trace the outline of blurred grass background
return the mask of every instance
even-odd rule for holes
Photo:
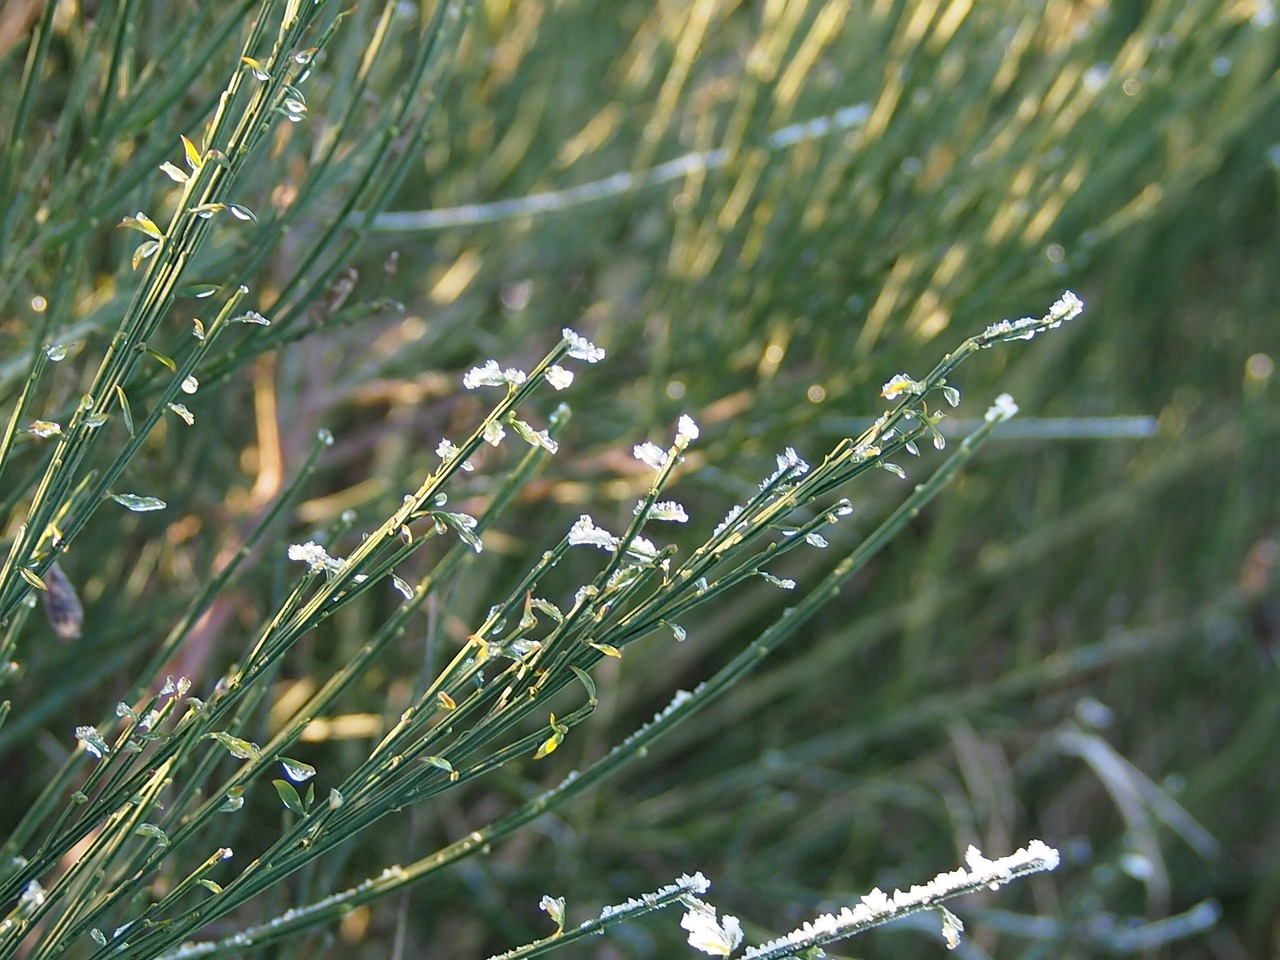
[[[80,646],[29,645],[0,744],[13,775],[0,803],[8,819],[40,788],[32,774],[72,727],[114,702],[169,621],[276,494],[321,425],[338,437],[295,515],[176,666],[205,682],[216,678],[284,587],[283,549],[350,510],[379,517],[428,466],[440,435],[456,436],[482,412],[456,385],[464,368],[487,357],[527,366],[570,324],[610,350],[608,362],[578,375],[563,451],[487,543],[487,552],[350,702],[351,727],[313,745],[317,755],[348,762],[522,571],[583,511],[617,527],[647,479],[628,456],[632,442],[667,436],[677,415],[692,412],[704,434],[676,493],[704,535],[790,444],[811,460],[878,410],[878,386],[901,369],[918,374],[957,341],[999,318],[1041,313],[1068,286],[1089,304],[1081,321],[1026,348],[987,352],[963,371],[961,418],[979,417],[997,391],[1012,391],[1027,418],[1152,416],[1151,436],[1000,440],[804,637],[625,776],[435,884],[278,956],[483,955],[547,933],[535,906],[542,893],[568,896],[571,919],[699,868],[714,880],[715,903],[776,933],[873,886],[907,885],[954,865],[969,842],[994,856],[1039,835],[1065,852],[1059,873],[970,905],[970,956],[1090,956],[1139,951],[1147,937],[1186,934],[1151,956],[1274,957],[1280,942],[1280,675],[1276,585],[1280,414],[1271,363],[1280,351],[1277,184],[1280,173],[1280,30],[1269,2],[734,1],[483,2],[475,4],[420,148],[377,201],[350,171],[404,75],[383,62],[354,85],[370,37],[407,55],[432,4],[360,5],[308,82],[309,119],[279,135],[245,197],[264,216],[246,241],[221,243],[200,267],[214,279],[248,283],[276,325],[203,381],[196,429],[168,428],[130,472],[136,486],[169,499],[168,512],[97,519],[62,563],[88,607]],[[56,55],[33,115],[60,135],[48,139],[43,205],[6,211],[0,391],[13,398],[53,287],[63,338],[97,352],[131,291],[128,252],[111,226],[158,194],[153,168],[201,120],[235,61],[242,5],[139,3],[119,90],[99,94],[103,56],[87,24],[113,6],[64,4],[51,33]],[[684,645],[659,637],[599,674],[601,710],[552,757],[398,818],[305,881],[319,893],[463,834],[596,756],[747,643],[788,601],[764,589],[689,623]],[[440,211],[564,190],[622,172],[642,185],[551,212],[500,213],[412,230],[390,219],[356,227],[352,211]],[[348,611],[296,655],[274,698],[293,703],[360,645],[391,600]],[[595,955],[646,958],[683,950],[675,931],[653,923],[612,936]],[[898,926],[851,946],[857,956],[938,956],[937,935]],[[858,512],[843,544],[896,504],[904,487],[888,476],[850,493]],[[288,214],[320,155],[337,147],[303,216]],[[689,154],[704,157],[670,182],[643,184],[645,170]],[[337,240],[309,267],[312,238],[350,222],[351,253]],[[29,28],[14,19],[4,70],[18,75]],[[804,585],[825,573],[823,553],[786,572]],[[60,400],[72,404],[84,388],[67,366]],[[795,125],[842,116],[825,135]],[[1220,923],[1203,924],[1205,902],[1221,905]]]

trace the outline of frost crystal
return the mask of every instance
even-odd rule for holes
[[[696,949],[713,956],[728,957],[742,943],[743,935],[739,919],[726,914],[722,921],[718,921],[715,909],[708,904],[695,899],[680,924],[688,933],[688,943]]]
[[[1010,394],[1004,393],[997,397],[984,416],[986,422],[1003,422],[1013,417],[1019,409]]]
[[[796,452],[793,448],[787,447],[784,453],[776,456],[777,468],[773,474],[760,484],[761,489],[767,488],[784,477],[793,480],[808,472],[809,466]]]
[[[667,465],[667,452],[656,444],[647,441],[637,445],[633,449],[633,457],[656,470],[660,470]]]
[[[614,536],[605,529],[597,527],[590,516],[584,514],[575,522],[568,535],[568,541],[570,545],[587,545],[594,546],[607,550],[614,550],[618,544],[618,538]]]
[[[675,442],[675,446],[680,449],[686,448],[688,443],[698,438],[701,432],[694,420],[689,415],[681,415],[678,421]]]
[[[442,439],[438,444],[435,452],[441,459],[443,463],[448,464],[460,454],[460,448],[447,439]],[[469,461],[464,461],[461,465],[462,470],[469,472],[474,470],[474,465]]]
[[[466,389],[475,389],[482,386],[491,386],[508,384],[514,386],[522,384],[526,378],[525,373],[515,368],[501,369],[496,360],[490,359],[483,366],[473,368],[464,375],[463,384]]]
[[[565,897],[559,897],[554,898],[548,895],[544,895],[539,902],[539,908],[548,914],[557,925],[558,928],[563,929],[565,914]]]
[[[1050,308],[1048,314],[1041,318],[1024,317],[1016,321],[1004,320],[988,326],[982,337],[984,347],[999,341],[1020,339],[1029,340],[1044,330],[1053,329],[1081,314],[1084,308],[1083,302],[1071,291],[1067,291]]]
[[[662,501],[654,503],[649,509],[647,519],[673,522],[686,523],[689,519],[684,507],[676,501]],[[643,500],[636,505],[634,512],[638,516],[643,508]]]
[[[658,551],[655,545],[649,540],[642,536],[637,536],[628,544],[628,553],[642,560],[650,562],[657,558]]]
[[[732,525],[736,524],[743,513],[743,509],[741,505],[734,505],[730,509],[727,515],[713,531],[713,537],[718,537]]]
[[[342,560],[330,557],[324,547],[314,541],[309,541],[304,544],[294,544],[289,546],[287,554],[290,560],[305,562],[313,573],[339,570],[342,564]]]
[[[40,438],[45,439],[55,436],[61,435],[62,431],[60,424],[52,421],[40,420],[33,420],[30,427],[30,432],[34,435]]]
[[[484,428],[483,435],[486,442],[493,446],[498,446],[505,435],[505,430],[502,425],[494,421],[489,421]]]
[[[558,365],[553,365],[548,368],[545,375],[548,382],[555,390],[560,391],[567,389],[572,383],[575,375],[570,371]]]
[[[546,450],[553,455],[558,452],[558,443],[550,437],[547,430],[536,430],[530,425],[518,419],[513,418],[510,422],[512,426],[524,441],[535,447],[539,447]]]
[[[882,386],[881,395],[884,399],[892,400],[903,394],[919,395],[924,392],[924,384],[914,380],[906,374],[901,373],[894,376]]]
[[[566,327],[562,331],[562,337],[569,343],[568,355],[577,359],[581,359],[594,364],[605,357],[605,351],[577,333],[570,328]]]

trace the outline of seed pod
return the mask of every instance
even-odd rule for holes
[[[46,588],[41,594],[45,615],[51,627],[59,639],[66,642],[76,639],[81,635],[83,620],[83,607],[73,585],[55,561],[45,572],[43,578]]]

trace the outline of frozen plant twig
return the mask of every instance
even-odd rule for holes
[[[1027,846],[1006,857],[990,860],[971,845],[966,854],[966,867],[942,874],[923,885],[914,885],[908,891],[896,890],[890,895],[875,888],[852,907],[845,907],[837,914],[822,914],[780,938],[748,949],[742,960],[781,960],[856,934],[894,919],[928,909],[937,909],[947,900],[985,888],[994,889],[1024,876],[1055,869],[1060,861],[1058,851],[1039,840],[1032,840]],[[957,933],[953,919],[950,928],[953,934]]]

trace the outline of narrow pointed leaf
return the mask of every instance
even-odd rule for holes
[[[177,373],[177,366],[174,360],[163,354],[149,347],[144,347],[145,352],[150,356],[155,359],[166,367],[172,372]]]
[[[134,424],[129,403],[126,395],[122,387],[119,384],[115,384],[115,391],[122,410],[122,414],[127,432],[132,438],[135,434]]]
[[[285,807],[295,814],[304,815],[306,811],[301,799],[293,785],[286,780],[280,779],[273,779],[272,784]]]
[[[199,150],[195,146],[185,135],[181,135],[181,139],[183,146],[187,162],[193,171],[198,171],[203,164]]]

